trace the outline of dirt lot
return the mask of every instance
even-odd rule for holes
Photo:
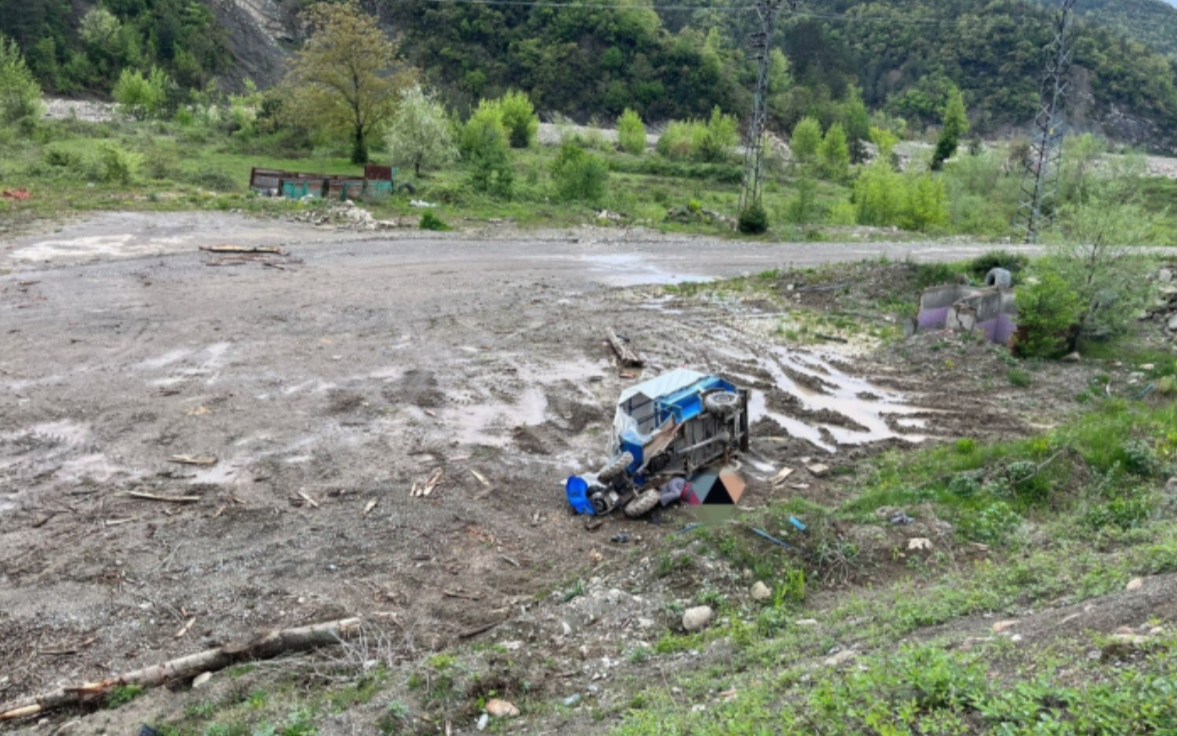
[[[462,634],[517,615],[527,603],[578,576],[602,541],[566,512],[561,480],[601,463],[613,400],[626,384],[601,338],[606,324],[631,337],[650,362],[645,375],[680,366],[724,373],[756,389],[753,452],[745,461],[751,506],[768,498],[767,479],[784,463],[808,456],[840,462],[894,443],[1016,432],[1051,417],[1087,378],[1081,365],[1025,390],[992,379],[1002,367],[993,349],[979,344],[947,356],[929,335],[880,354],[834,342],[831,349],[785,348],[765,328],[777,315],[754,299],[679,299],[656,285],[886,255],[897,260],[963,258],[985,250],[983,246],[745,244],[595,229],[507,240],[482,236],[376,237],[231,216],[112,214],[0,245],[0,675],[0,700],[7,701],[63,682],[98,679],[267,629],[354,615],[373,617],[420,648],[444,648]],[[284,246],[289,254],[242,260],[196,249],[220,243]],[[441,468],[443,481],[428,498],[412,498],[409,489]],[[678,510],[660,527],[640,527],[649,542],[690,520]],[[128,492],[197,498],[193,503],[170,503],[130,496]],[[812,478],[805,493],[837,493],[836,481]],[[185,465],[168,460],[179,455],[216,457],[214,465]]]

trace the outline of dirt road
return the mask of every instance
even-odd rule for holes
[[[492,240],[476,236],[372,236],[224,215],[109,214],[48,234],[0,244],[0,439],[0,669],[8,677],[0,701],[33,692],[61,679],[96,679],[277,625],[293,625],[354,614],[379,615],[416,647],[441,647],[462,633],[506,617],[536,594],[576,575],[597,541],[566,513],[561,479],[600,462],[613,401],[624,384],[600,340],[605,324],[633,337],[650,361],[649,374],[681,365],[738,376],[758,389],[759,434],[748,462],[753,483],[788,457],[870,441],[902,442],[941,432],[941,420],[894,374],[883,385],[833,357],[770,345],[732,316],[755,306],[681,304],[654,289],[613,287],[676,282],[862,258],[958,259],[983,251],[985,246],[755,244],[589,229],[572,234]],[[284,247],[286,255],[207,253],[197,246],[223,244]],[[427,498],[410,498],[409,488],[440,469],[443,481]],[[130,492],[196,499],[181,504],[135,496]],[[216,464],[179,464],[175,456],[208,457]],[[967,409],[967,395],[950,401]]]

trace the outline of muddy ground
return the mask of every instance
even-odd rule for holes
[[[112,214],[0,246],[0,702],[67,682],[98,679],[269,629],[355,615],[367,617],[415,649],[442,648],[481,628],[521,615],[527,604],[576,578],[613,548],[566,511],[563,477],[601,464],[615,397],[637,379],[680,366],[725,374],[755,389],[752,451],[741,466],[751,485],[743,503],[754,506],[790,494],[839,494],[836,476],[810,477],[800,469],[794,485],[771,491],[767,478],[807,457],[837,465],[890,446],[969,436],[1010,436],[1060,416],[1089,377],[1085,365],[1067,366],[1027,388],[1009,386],[998,349],[978,343],[944,350],[933,334],[881,352],[836,342],[794,346],[770,328],[780,306],[741,296],[701,300],[668,294],[660,285],[861,258],[961,259],[986,250],[985,246],[750,244],[594,229],[509,240],[474,236],[377,237],[225,215]],[[642,376],[623,377],[601,336],[606,325],[630,337],[649,362]],[[670,510],[658,526],[633,522],[648,546],[692,519],[685,510]],[[200,245],[282,245],[287,254],[250,258],[199,251]],[[871,289],[907,288],[873,265],[859,267]],[[440,470],[443,480],[428,497],[414,498],[409,489]],[[171,462],[182,455],[216,458],[211,466]],[[196,499],[174,503],[133,496],[129,492]]]

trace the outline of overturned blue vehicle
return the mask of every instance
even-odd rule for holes
[[[660,501],[659,485],[676,477],[685,478],[701,467],[728,462],[736,452],[747,451],[749,438],[748,391],[718,376],[679,369],[626,389],[619,397],[609,449],[611,460],[598,473],[570,477],[566,483],[566,494],[574,510],[583,514],[607,514],[621,507],[627,516],[638,517],[654,509]]]

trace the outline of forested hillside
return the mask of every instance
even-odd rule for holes
[[[1130,38],[1147,44],[1167,55],[1177,58],[1177,0],[1079,0],[1076,5],[1078,15],[1090,21],[1122,32]],[[1058,8],[1059,0],[1031,0],[1037,4],[1050,8]]]
[[[513,87],[527,91],[539,111],[608,120],[630,106],[649,120],[703,116],[716,106],[739,115],[748,109],[754,69],[744,45],[756,22],[746,3],[730,0],[696,0],[686,5],[655,9],[649,1],[621,0],[631,7],[423,0],[364,0],[363,7],[379,15],[390,32],[401,39],[403,53],[459,112]],[[782,18],[775,40],[771,105],[774,128],[785,130],[810,113],[827,123],[864,106],[907,121],[916,130],[937,121],[949,87],[962,88],[976,132],[986,133],[1027,122],[1033,116],[1045,45],[1050,41],[1050,11],[1019,0],[812,0]],[[177,98],[222,75],[241,78],[225,42],[234,29],[219,26],[208,0],[100,0],[93,4],[68,0],[0,0],[0,32],[16,39],[45,89],[59,93],[108,92],[123,68],[162,68],[174,81]],[[1177,136],[1177,63],[1101,24],[1105,23],[1164,45],[1177,39],[1165,24],[1177,15],[1155,0],[1085,0],[1076,51],[1075,121],[1136,143],[1156,143]]]
[[[123,67],[148,69],[154,65],[166,70],[181,88],[200,87],[234,62],[223,47],[224,29],[218,27],[208,3],[195,0],[102,0],[98,3],[74,3],[69,0],[0,0],[0,33],[15,39],[24,51],[30,67],[47,90],[65,93],[109,90]]]

